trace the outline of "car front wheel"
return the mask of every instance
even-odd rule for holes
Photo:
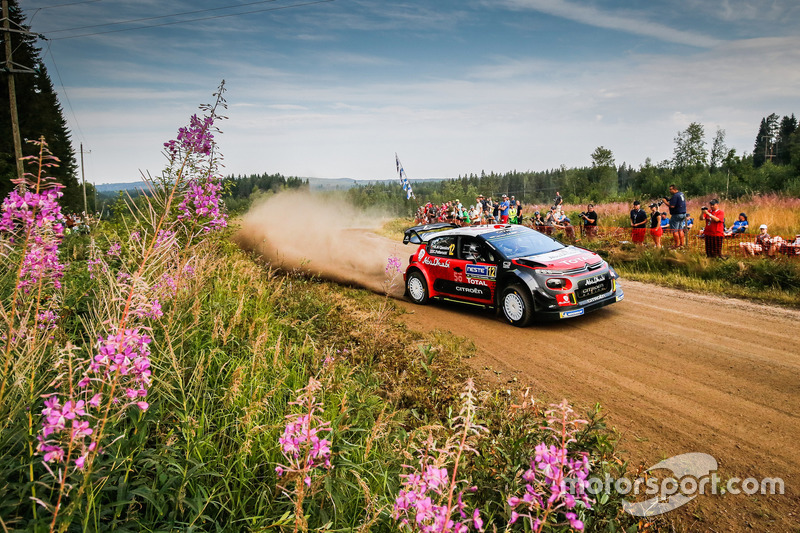
[[[530,323],[533,317],[533,309],[532,300],[529,291],[522,287],[515,285],[505,288],[502,294],[500,305],[503,314],[507,321],[511,324],[518,327],[525,327]]]
[[[427,284],[423,275],[416,271],[408,275],[406,283],[406,291],[412,301],[417,304],[426,304],[429,298]]]

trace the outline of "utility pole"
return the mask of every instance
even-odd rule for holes
[[[8,86],[10,105],[10,111],[12,126],[12,134],[14,141],[15,156],[17,171],[17,176],[20,181],[23,177],[24,171],[22,159],[22,152],[15,88],[14,72],[27,72],[27,70],[16,70],[12,57],[12,47],[11,38],[12,32],[27,33],[20,30],[12,30],[10,24],[8,0],[2,0],[3,29],[5,49],[5,65],[3,70],[7,71],[8,79]]]
[[[84,154],[83,145],[81,141],[80,146],[81,166],[82,186],[83,190],[84,210],[84,215],[88,216],[89,213],[87,205],[86,186],[85,180],[84,163]]]
[[[766,135],[761,137],[761,138],[766,140],[765,145],[765,162],[768,160],[772,161],[775,156],[772,152],[772,142],[773,137],[770,135]]]

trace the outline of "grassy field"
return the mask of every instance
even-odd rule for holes
[[[35,360],[11,359],[11,373],[16,376],[0,404],[3,423],[0,439],[0,521],[9,530],[115,529],[136,531],[175,530],[397,531],[396,499],[406,485],[401,475],[429,463],[450,469],[456,494],[463,492],[471,514],[476,507],[486,525],[505,528],[509,519],[508,495],[525,488],[520,474],[531,465],[535,445],[553,439],[542,427],[557,425],[544,406],[477,386],[472,392],[470,424],[487,428],[462,441],[464,388],[471,374],[461,360],[471,352],[470,344],[443,333],[425,337],[409,332],[398,322],[391,299],[321,281],[298,272],[277,272],[232,245],[225,232],[174,253],[178,261],[190,261],[192,274],[179,283],[171,298],[160,303],[164,314],[145,322],[151,341],[152,384],[147,396],[149,409],[124,411],[108,421],[100,455],[91,469],[51,470],[35,447],[44,394],[72,386],[64,371],[94,351],[98,314],[110,304],[105,283],[113,284],[137,241],[123,224],[98,228],[91,237],[75,235],[66,238],[61,250],[71,258],[61,294],[64,310],[50,339],[38,344]],[[281,443],[289,423],[305,411],[297,401],[311,385],[319,409],[313,416],[329,442],[331,467],[294,468]],[[569,446],[569,455],[587,453],[596,474],[621,471],[611,437],[595,411]],[[589,531],[617,531],[636,523],[621,513],[619,499],[612,498],[575,510]],[[121,242],[120,258],[107,261],[110,277],[89,276],[88,263],[113,246]],[[549,530],[563,530],[564,509],[546,515]],[[3,277],[3,294],[13,289],[13,275]],[[57,520],[52,519],[58,497],[64,496]],[[444,506],[448,498],[433,500]]]

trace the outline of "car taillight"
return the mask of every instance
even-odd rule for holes
[[[550,278],[546,280],[546,286],[553,290],[569,290],[573,287],[571,280],[564,278]]]

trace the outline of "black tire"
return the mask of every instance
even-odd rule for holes
[[[429,293],[426,281],[423,275],[419,271],[415,271],[408,275],[406,283],[406,292],[413,303],[422,305],[427,304],[429,300]]]
[[[531,323],[533,318],[533,302],[529,291],[524,287],[517,285],[511,285],[503,290],[499,305],[500,310],[505,319],[511,324],[518,327],[525,327]]]

